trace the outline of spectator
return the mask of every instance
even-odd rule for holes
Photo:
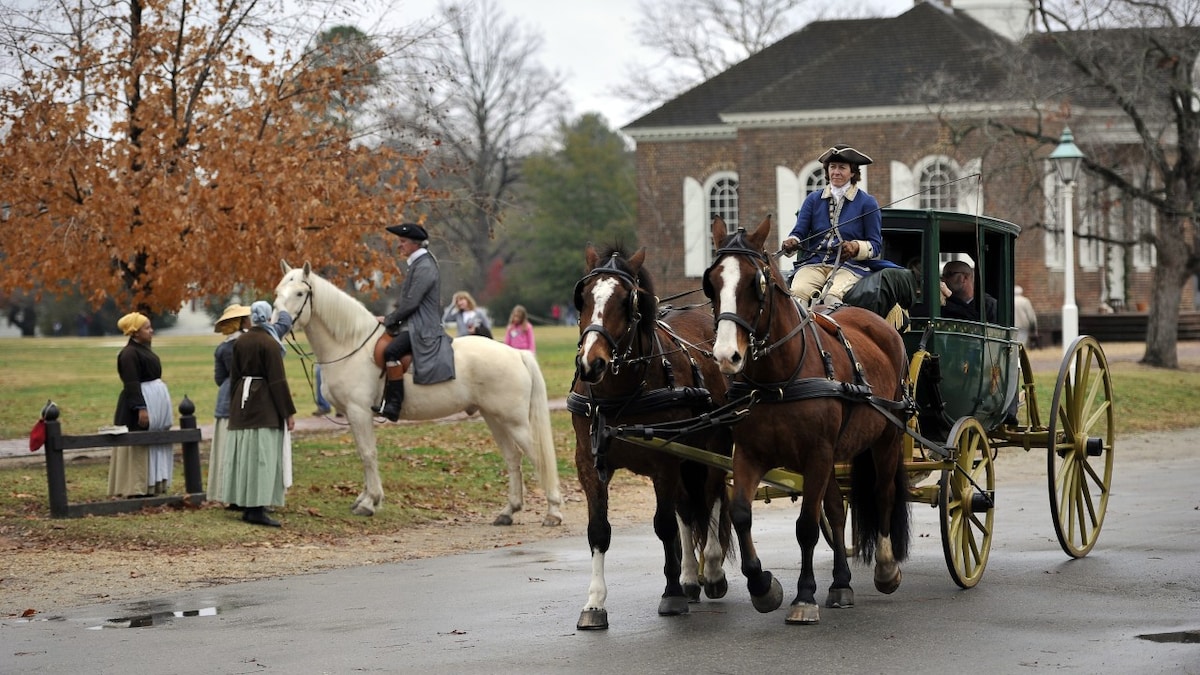
[[[490,322],[484,311],[478,308],[474,299],[467,291],[459,291],[454,294],[452,302],[447,308],[443,316],[443,322],[454,320],[456,324],[456,337],[462,337],[468,335],[480,335],[485,337],[492,338]]]
[[[945,264],[942,271],[942,281],[952,291],[942,310],[942,317],[978,321],[982,320],[980,310],[976,302],[975,279],[974,271],[970,264],[960,260],[954,260]],[[995,323],[997,319],[997,301],[992,296],[985,294],[982,319],[989,323]]]
[[[226,308],[215,324],[214,332],[220,333],[226,337],[214,350],[214,381],[218,388],[214,411],[215,421],[209,457],[209,473],[207,485],[207,496],[214,501],[222,491],[222,465],[228,432],[228,421],[230,409],[230,377],[232,366],[234,341],[249,327],[250,308],[239,304],[232,304]],[[238,504],[228,504],[227,508],[234,510],[242,510]]]
[[[504,343],[514,348],[527,350],[532,352],[536,351],[533,327],[529,321],[526,309],[521,305],[516,305],[511,312],[509,322],[505,332]]]
[[[251,306],[251,328],[234,342],[230,379],[232,383],[228,441],[223,451],[221,502],[244,506],[242,520],[252,524],[279,527],[280,523],[266,514],[267,506],[283,506],[286,483],[285,445],[295,423],[295,409],[284,370],[282,343],[270,326],[271,304],[259,300]]]
[[[126,427],[130,430],[165,430],[171,427],[172,404],[168,388],[162,377],[162,363],[151,348],[154,332],[149,317],[133,311],[118,320],[118,328],[130,339],[118,354],[117,367],[122,386],[114,416],[114,425]],[[112,448],[108,481],[109,496],[139,497],[165,493],[171,485],[174,468],[174,453],[172,444],[149,446],[124,446]]]
[[[1036,313],[1031,302],[1023,293],[1023,288],[1017,284],[1014,288],[1014,323],[1018,331],[1017,338],[1027,349],[1036,347],[1038,342],[1038,330]]]

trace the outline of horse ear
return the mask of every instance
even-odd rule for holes
[[[769,235],[771,230],[771,216],[769,213],[749,237],[749,240],[752,244],[755,250],[764,250],[763,246]]]
[[[311,267],[310,263],[306,261],[303,267],[303,275],[306,279],[311,273]]]
[[[644,246],[626,261],[628,263],[635,274],[640,270],[644,263],[646,253],[646,249]]]
[[[293,269],[286,261],[281,259],[280,264],[282,270],[285,274],[289,272]]]
[[[726,223],[719,215],[713,218],[711,230],[714,247],[716,249],[720,249],[724,243],[724,239],[728,236],[728,229]]]
[[[585,261],[586,265],[585,272],[589,272],[595,268],[599,261],[599,257],[594,247],[591,243],[588,243],[585,248]]]

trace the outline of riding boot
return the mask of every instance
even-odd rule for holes
[[[373,406],[371,409],[375,414],[380,415],[393,422],[398,421],[402,403],[404,396],[404,382],[401,378],[397,380],[387,380],[385,388],[383,405],[378,407]]]

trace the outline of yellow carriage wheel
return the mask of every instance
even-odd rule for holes
[[[951,447],[955,449],[953,468],[942,472],[938,500],[944,556],[952,579],[962,588],[972,588],[979,582],[986,566],[992,541],[995,506],[995,481],[994,458],[985,429],[974,417],[964,417],[956,423],[950,433]]]
[[[1107,360],[1098,342],[1092,336],[1080,336],[1072,344],[1064,356],[1054,391],[1048,424],[1048,483],[1052,518],[1060,545],[1067,554],[1075,558],[1083,557],[1093,548],[1104,520],[1111,488],[1114,440],[1114,420],[1111,377]]]

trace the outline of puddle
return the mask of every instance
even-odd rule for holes
[[[109,619],[103,624],[95,626],[89,626],[87,630],[101,630],[111,628],[140,628],[171,624],[174,620],[193,617],[216,616],[220,612],[216,606],[198,609],[177,611],[164,611],[133,615]]]
[[[1137,637],[1144,640],[1162,643],[1189,643],[1200,644],[1200,629],[1192,630],[1153,634],[1146,634],[1138,635]]]

